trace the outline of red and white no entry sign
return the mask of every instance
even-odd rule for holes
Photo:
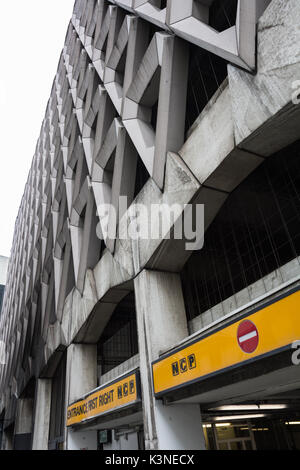
[[[255,351],[258,345],[259,340],[259,336],[258,331],[254,323],[249,320],[245,320],[240,323],[238,328],[237,337],[238,343],[240,347],[243,351],[247,353],[251,353]]]

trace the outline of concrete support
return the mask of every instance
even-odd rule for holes
[[[65,417],[66,415],[68,405],[79,399],[92,390],[97,387],[97,346],[95,345],[71,344],[68,349],[67,354],[66,387],[66,406]],[[66,441],[65,450],[78,450],[82,449],[87,450],[97,450],[97,431],[75,431],[68,429],[66,431]]]
[[[34,418],[34,426],[33,433],[32,450],[48,450],[49,433],[50,421],[51,399],[51,389],[52,383],[51,379],[38,379],[36,389],[36,398]]]
[[[177,405],[167,406],[154,398],[151,373],[151,362],[159,357],[160,353],[169,349],[177,344],[188,335],[186,315],[180,279],[179,275],[145,270],[135,279],[135,288],[138,330],[139,339],[140,365],[143,399],[145,446],[147,450],[155,449],[162,450],[174,450],[205,449],[204,439],[201,421],[201,414],[199,405]]]
[[[18,399],[17,410],[14,437],[14,450],[30,450],[31,448],[32,429],[33,419],[33,399],[30,398],[26,399]]]
[[[177,38],[168,38],[164,43],[163,54],[161,66],[161,76],[158,107],[158,113],[156,131],[156,137],[154,163],[153,170],[153,179],[161,189],[164,187],[166,156],[168,151],[178,152],[184,143],[185,124],[186,112],[185,114],[188,79],[189,55],[189,48],[185,42]]]

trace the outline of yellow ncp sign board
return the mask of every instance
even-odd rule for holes
[[[155,396],[159,397],[168,392],[199,381],[225,371],[232,367],[240,366],[250,360],[263,358],[289,348],[294,341],[300,340],[300,291],[298,290],[270,302],[261,308],[249,313],[237,321],[232,321],[229,325],[209,334],[198,340],[176,351],[162,357],[152,364]]]
[[[84,398],[68,407],[67,416],[67,426],[78,424],[88,419],[102,415],[133,404],[140,401],[140,394],[139,375],[137,371],[136,371],[110,384],[100,388]]]

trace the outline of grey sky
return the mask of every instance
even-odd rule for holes
[[[11,247],[14,225],[39,133],[58,63],[69,21],[71,17],[74,0],[16,0],[1,2],[0,54],[1,62],[0,87],[0,136],[1,140],[0,163],[0,255],[9,256]]]

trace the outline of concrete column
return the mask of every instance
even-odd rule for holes
[[[153,394],[151,367],[151,362],[159,357],[160,353],[176,345],[188,335],[187,322],[180,278],[178,274],[150,271],[144,270],[134,281],[135,288],[140,358],[140,366],[143,400],[145,446],[147,450],[178,450],[205,449],[205,442],[202,427],[200,406],[196,404],[185,404],[166,406],[160,400],[156,400]]]
[[[71,344],[67,351],[66,391],[66,405],[65,416],[67,416],[67,408],[70,404],[79,399],[97,387],[97,346],[95,345]],[[66,429],[66,450],[78,450],[82,449],[89,450],[97,450],[97,431],[74,431],[70,429]]]
[[[184,142],[187,88],[188,83],[189,51],[188,44],[178,38],[170,37],[164,40],[163,55],[161,67],[161,75],[159,96],[157,118],[156,134],[155,151],[153,173],[153,179],[162,190],[164,186],[164,172],[166,161],[167,151],[178,152],[182,146]]]
[[[14,437],[14,450],[30,450],[31,448],[32,429],[33,417],[33,399],[29,398],[24,399],[18,399],[17,410]]]
[[[34,419],[33,440],[32,446],[32,450],[48,450],[49,433],[50,423],[51,399],[51,389],[52,383],[51,379],[38,379],[36,387],[36,398]]]

